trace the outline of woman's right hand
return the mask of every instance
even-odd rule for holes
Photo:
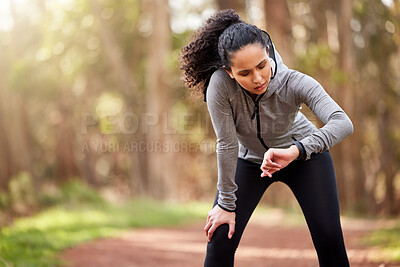
[[[231,239],[233,234],[234,234],[235,228],[235,216],[236,216],[235,212],[229,212],[224,210],[217,205],[215,205],[213,209],[208,212],[208,215],[206,225],[204,229],[209,242],[210,242],[214,232],[220,225],[227,223],[229,226],[228,238]]]

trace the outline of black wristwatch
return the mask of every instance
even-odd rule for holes
[[[304,147],[302,143],[296,140],[295,140],[293,144],[296,145],[299,151],[299,157],[298,155],[297,159],[303,159],[303,161],[306,157],[306,155]]]

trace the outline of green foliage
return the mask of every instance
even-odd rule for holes
[[[61,187],[50,190],[45,190],[40,196],[40,204],[45,207],[53,206],[57,205],[61,205],[65,207],[72,206],[84,205],[99,206],[105,205],[104,199],[98,194],[96,190],[90,187],[78,179],[74,179],[64,183]]]
[[[21,172],[16,175],[12,177],[8,184],[8,191],[0,191],[0,208],[6,210],[11,210],[18,213],[26,213],[30,209],[36,205],[36,200],[31,175],[27,172]]]
[[[9,193],[5,191],[0,191],[0,209],[3,209],[9,206],[10,204],[10,200]]]
[[[11,226],[4,228],[0,230],[0,261],[7,266],[57,266],[63,264],[57,257],[58,253],[64,249],[95,238],[115,236],[132,227],[142,227],[175,225],[205,216],[208,207],[200,204],[183,204],[161,203],[150,200],[134,200],[118,205],[108,203],[102,197],[79,181],[71,181],[63,186],[52,198],[48,197],[47,201],[58,204],[32,217],[19,219]]]
[[[372,246],[379,246],[382,250],[383,257],[391,261],[395,261],[400,262],[400,225],[396,225],[398,226],[388,229],[383,229],[375,231],[368,235],[363,241],[366,244]]]
[[[324,77],[324,79],[328,79],[330,81],[335,85],[339,85],[345,83],[349,76],[338,68],[337,63],[336,56],[326,44],[319,44],[311,43],[307,48],[306,53],[297,57],[296,61],[296,65],[299,70],[314,77]]]
[[[22,172],[17,175],[13,177],[9,183],[9,189],[12,201],[15,202],[19,202],[17,201],[23,200],[30,203],[30,199],[34,193],[33,191],[32,180],[30,174],[26,172]]]

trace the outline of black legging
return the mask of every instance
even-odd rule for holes
[[[238,186],[236,205],[236,219],[235,232],[232,239],[228,239],[228,224],[223,224],[216,229],[211,240],[207,245],[207,253],[204,266],[226,267],[234,265],[234,255],[240,239],[250,217],[265,191],[273,182],[280,181],[289,186],[300,205],[308,225],[321,267],[339,267],[350,266],[346,253],[340,221],[339,206],[335,174],[331,154],[327,151],[322,153],[313,155],[308,161],[298,160],[292,162],[285,168],[273,174],[272,178],[266,177],[260,177],[261,172],[259,164],[241,159],[238,159],[235,179]],[[218,191],[214,204],[215,206],[218,196]]]

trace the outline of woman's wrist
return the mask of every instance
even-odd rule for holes
[[[235,210],[228,209],[224,207],[218,203],[217,206],[221,209],[228,212],[235,212]]]
[[[297,159],[299,157],[300,153],[300,151],[298,147],[294,144],[290,146],[289,149],[290,152],[292,156],[291,156],[293,160]]]
[[[306,157],[306,153],[304,147],[302,143],[296,140],[295,140],[293,144],[294,145],[296,146],[299,152],[297,159],[303,159],[303,161]]]

